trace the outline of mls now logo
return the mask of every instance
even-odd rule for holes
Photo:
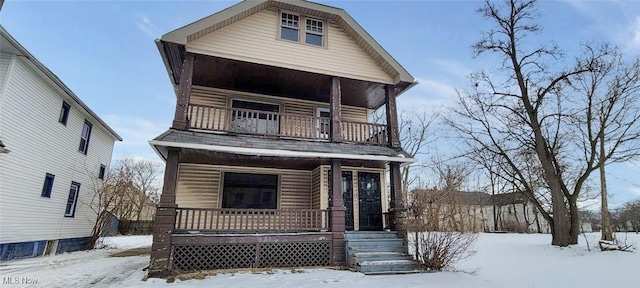
[[[19,277],[15,276],[17,277],[2,277],[2,282],[0,282],[4,285],[9,285],[16,284],[14,285],[24,284],[28,284],[33,285],[38,283],[38,280],[34,278],[24,277]]]

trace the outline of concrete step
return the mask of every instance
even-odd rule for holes
[[[349,232],[345,232],[345,239],[349,240],[354,239],[397,239],[398,237],[396,232],[384,231],[353,231]]]
[[[364,252],[390,252],[403,253],[405,248],[401,245],[387,245],[379,246],[371,245],[367,245],[365,246],[347,246],[347,249],[350,255],[351,253]]]
[[[404,260],[411,259],[411,257],[403,253],[395,252],[355,252],[353,254],[356,262],[361,263],[367,261],[376,261],[397,260]]]
[[[420,269],[417,263],[411,260],[387,260],[385,261],[365,261],[357,264],[357,271],[361,272],[365,274],[374,273],[386,273],[403,272],[416,271]]]
[[[398,238],[393,239],[389,238],[390,239],[354,239],[346,240],[346,245],[351,246],[395,246],[400,245],[402,247],[403,243],[402,239],[398,239]]]

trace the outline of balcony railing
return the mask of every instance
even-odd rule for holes
[[[301,115],[270,112],[233,108],[224,108],[202,105],[190,104],[188,108],[188,121],[190,129],[233,132],[247,134],[272,135],[286,137],[309,139],[330,139],[330,119],[325,117],[316,117]],[[363,122],[341,121],[342,141],[368,143],[379,145],[388,145],[387,129],[386,125]]]
[[[191,231],[208,232],[234,232],[238,233],[269,232],[290,232],[313,231],[328,231],[328,211],[319,209],[242,209],[220,208],[215,209],[193,208],[177,208],[175,231],[177,233],[183,233]]]

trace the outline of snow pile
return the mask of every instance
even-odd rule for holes
[[[67,253],[61,255],[4,262],[0,264],[0,275],[17,279],[37,280],[34,287],[192,287],[216,287],[235,288],[246,287],[277,288],[346,287],[352,288],[423,287],[476,287],[480,288],[509,287],[638,287],[637,273],[640,266],[640,252],[634,249],[632,253],[619,251],[601,252],[597,249],[587,251],[584,237],[580,236],[580,245],[563,248],[550,246],[551,236],[547,234],[481,234],[474,249],[478,252],[467,260],[454,265],[459,271],[402,275],[368,276],[358,273],[325,269],[303,269],[304,273],[284,269],[253,274],[249,271],[221,274],[205,278],[169,283],[164,279],[150,279],[143,281],[149,261],[149,256],[111,257],[114,251],[105,249]],[[123,249],[150,246],[151,236],[120,236],[104,238],[104,242],[118,249]],[[599,235],[595,233],[586,235],[592,247],[599,241]],[[640,243],[640,234],[628,234],[628,243]],[[618,239],[625,239],[625,233],[618,233]]]
[[[103,237],[99,239],[96,245],[97,248],[116,249],[129,249],[140,248],[151,247],[152,241],[152,235],[130,235],[128,236],[119,236]]]

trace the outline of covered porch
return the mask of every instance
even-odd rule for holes
[[[327,157],[265,156],[252,150],[251,155],[191,148],[170,147],[166,143],[159,150],[162,157],[167,156],[167,173],[173,175],[174,188],[166,187],[162,197],[171,196],[171,202],[159,206],[154,233],[154,254],[165,253],[167,269],[183,271],[251,267],[291,267],[345,265],[344,231],[396,229],[390,220],[384,218],[392,204],[388,202],[385,167],[391,167],[389,161],[360,159],[338,159]],[[386,147],[362,145],[353,150],[373,149],[359,152],[372,157],[378,149],[394,151]],[[267,145],[273,147],[286,147],[290,144],[300,146],[300,140],[287,140],[261,139],[265,141],[278,141],[283,143]],[[318,147],[333,149],[327,145],[354,145],[343,143],[321,143]],[[194,132],[178,131],[182,143],[190,141],[184,135]],[[228,135],[203,134],[210,138],[233,137]],[[210,143],[201,135],[193,135],[202,143]],[[165,141],[172,139],[169,134],[156,139]],[[256,137],[244,136],[248,138],[233,139],[239,142]],[[165,194],[168,188],[173,190],[173,195]],[[168,168],[177,165],[174,172]],[[383,157],[398,156],[394,153]],[[315,150],[306,146],[305,150]]]

